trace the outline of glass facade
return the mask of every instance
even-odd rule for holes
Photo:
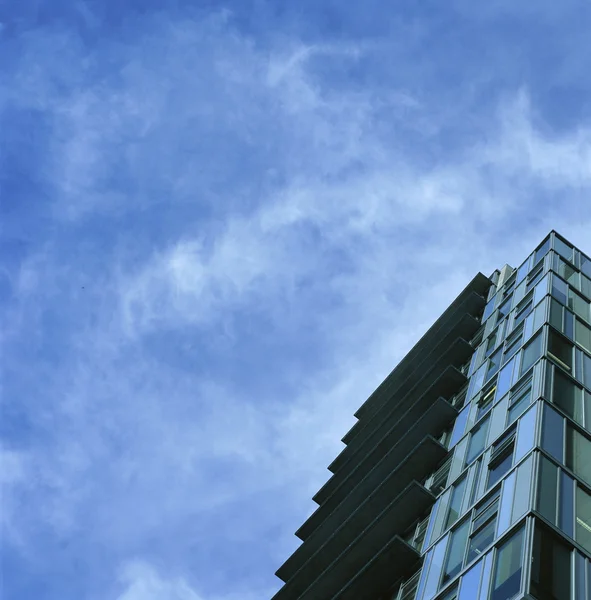
[[[411,392],[391,393],[394,408],[389,412],[371,398],[356,414],[361,421],[343,439],[347,444],[341,470],[334,468],[332,477],[346,480],[347,465],[368,460],[367,474],[348,493],[333,492],[309,519],[325,510],[327,523],[334,519],[334,529],[320,525],[303,539],[302,548],[312,548],[307,559],[294,560],[293,578],[306,571],[310,580],[297,587],[286,574],[286,588],[297,591],[277,594],[277,600],[324,598],[335,600],[360,597],[378,600],[505,600],[525,598],[564,600],[591,600],[591,258],[553,231],[516,270],[508,266],[494,273],[482,289],[477,315],[472,315],[478,327],[470,333],[470,352],[453,362],[458,384],[432,396],[449,407],[439,413],[426,404],[396,429],[413,408],[397,408]],[[380,559],[391,570],[384,574],[353,562],[353,548],[371,534],[371,559]],[[413,438],[404,452],[398,451],[408,434],[423,421],[436,424]],[[425,378],[440,356],[423,347]],[[411,466],[406,466],[427,438],[435,460],[427,452]],[[409,520],[404,529],[380,530],[380,521],[397,524],[407,512]],[[424,396],[444,377],[438,371],[424,387]],[[319,587],[325,572],[330,574],[335,589]],[[392,547],[390,563],[375,549]],[[339,560],[347,554],[343,572],[338,571]],[[352,522],[357,529],[347,537],[345,532]],[[396,389],[403,390],[408,368]],[[362,587],[362,574],[373,573]],[[420,505],[421,514],[413,515],[414,505]],[[436,352],[445,353],[446,340]],[[351,516],[342,508],[351,504]],[[373,460],[379,449],[384,457]],[[375,509],[374,517],[362,517]],[[377,474],[384,464],[382,480]],[[381,501],[378,493],[390,495]],[[342,512],[341,525],[335,516]]]

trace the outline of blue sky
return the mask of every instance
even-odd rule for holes
[[[346,3],[331,0],[212,2],[21,1],[0,3],[0,312],[2,316],[1,583],[6,600],[258,600],[271,597],[281,583],[272,574],[299,544],[293,533],[314,508],[311,496],[329,476],[326,467],[341,449],[340,438],[354,422],[353,412],[478,270],[488,274],[507,262],[516,266],[553,227],[587,252],[591,252],[591,57],[588,51],[591,4],[576,0],[528,2],[454,0]]]

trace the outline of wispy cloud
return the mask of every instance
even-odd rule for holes
[[[242,31],[228,13],[200,19],[135,17],[133,34],[126,30],[91,47],[71,33],[40,28],[31,35],[2,100],[3,114],[48,124],[39,142],[47,153],[31,157],[27,168],[39,174],[37,219],[18,207],[8,218],[4,239],[26,239],[26,258],[9,262],[10,282],[4,305],[3,511],[6,555],[17,564],[6,585],[24,591],[24,581],[49,580],[47,598],[225,600],[269,597],[278,585],[272,574],[297,543],[292,533],[313,508],[310,497],[328,475],[324,469],[341,447],[339,439],[353,423],[352,413],[477,271],[488,273],[500,265],[522,259],[552,226],[585,248],[591,226],[589,207],[591,120],[563,132],[548,127],[526,82],[502,87],[479,109],[477,83],[436,94],[418,72],[411,80],[405,56],[392,52],[395,70],[377,84],[371,75],[393,46],[388,38],[307,42],[296,35],[260,40]],[[19,200],[30,201],[18,174],[8,174]],[[441,98],[458,98],[458,106],[441,106]]]

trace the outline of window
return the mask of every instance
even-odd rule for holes
[[[571,261],[573,256],[573,248],[569,245],[556,236],[554,238],[554,250],[564,258],[567,260]]]
[[[466,425],[469,412],[471,407],[468,403],[468,405],[464,407],[457,417],[454,426],[451,439],[450,438],[449,448],[452,448],[460,439],[463,436]]]
[[[560,473],[560,483],[559,521],[558,525],[560,529],[566,533],[572,538],[573,534],[574,504],[574,480],[565,472],[561,470]]]
[[[573,345],[568,340],[551,329],[549,330],[548,351],[548,355],[562,367],[570,372],[572,370],[573,362]]]
[[[538,600],[571,600],[571,570],[570,566],[571,558],[571,548],[563,541],[546,527],[536,522],[534,537],[531,576],[530,593]]]
[[[576,318],[575,329],[575,341],[589,352],[591,352],[591,328],[586,325],[580,320]]]
[[[453,456],[449,456],[445,461],[438,469],[429,479],[431,479],[431,482],[427,484],[428,489],[435,495],[437,495],[443,491],[447,485],[447,481],[450,470],[452,460]]]
[[[466,478],[464,477],[461,481],[457,483],[453,490],[446,522],[445,527],[446,528],[456,522],[459,517],[466,484]]]
[[[514,445],[516,432],[514,430],[504,435],[494,446],[489,465],[489,472],[488,487],[492,487],[508,472],[512,465]]]
[[[491,600],[509,600],[519,593],[521,586],[521,577],[523,562],[522,556],[523,542],[523,528],[516,533],[499,548],[497,554],[495,567]]]
[[[589,304],[586,299],[579,294],[575,292],[572,288],[569,288],[568,293],[568,307],[577,315],[583,319],[589,322]]]
[[[591,485],[591,461],[588,460],[591,455],[591,441],[578,431],[569,426],[567,430],[566,459],[566,464],[576,475],[580,477],[586,482]]]
[[[465,386],[461,391],[454,395],[451,401],[452,406],[453,406],[459,410],[464,406],[466,398],[467,392],[467,386]]]
[[[523,327],[519,327],[518,330],[514,331],[507,339],[505,345],[502,362],[505,363],[519,348],[522,337],[523,331]]]
[[[509,404],[508,413],[507,425],[509,425],[516,421],[527,408],[530,404],[532,398],[531,379],[525,388],[523,386],[511,396]]]
[[[548,237],[538,248],[535,252],[534,257],[534,263],[536,263],[544,257],[550,248],[550,238]]]
[[[401,587],[399,596],[399,600],[414,600],[416,595],[421,573],[421,569],[411,577],[411,578],[404,582]]]
[[[583,425],[583,391],[574,381],[564,374],[558,369],[554,369],[552,399],[554,404],[562,409],[566,414],[577,422]]]
[[[466,561],[469,563],[478,556],[482,554],[494,540],[494,536],[499,503],[500,489],[496,493],[478,508],[476,509],[472,525],[472,533],[469,541]]]
[[[487,343],[485,349],[485,357],[488,357],[493,351],[496,345],[496,331],[487,339]]]
[[[510,310],[512,298],[508,298],[499,306],[498,313],[498,317],[497,322],[499,322],[504,318],[506,317]]]
[[[563,323],[563,306],[556,300],[552,297],[550,307],[550,323],[553,327],[559,331],[564,332]]]
[[[457,600],[458,596],[458,592],[459,586],[455,584],[441,596],[437,599],[440,600]]]
[[[545,517],[551,524],[556,524],[557,504],[557,492],[558,486],[557,479],[559,470],[557,466],[546,458],[541,455],[540,459],[538,489],[537,492],[537,509],[541,515]]]
[[[561,304],[566,305],[567,303],[568,286],[565,282],[556,276],[552,276],[552,288],[551,292],[552,296],[558,300]]]
[[[564,420],[561,415],[544,403],[544,409],[542,427],[542,438],[541,442],[542,448],[548,452],[552,456],[562,463],[563,462],[564,430]]]
[[[524,374],[542,355],[542,334],[537,334],[525,347],[522,355],[521,374]]]
[[[534,268],[531,273],[527,278],[526,290],[529,291],[540,281],[544,273],[544,266],[542,262]]]
[[[527,317],[533,307],[533,290],[520,302],[516,309],[513,322],[513,330]]]
[[[581,270],[583,273],[589,277],[591,277],[591,259],[587,258],[585,255],[581,254]]]
[[[492,405],[495,394],[497,388],[496,383],[488,385],[482,393],[481,399],[478,404],[478,408],[476,418],[477,421],[489,411]]]
[[[502,348],[500,348],[492,354],[489,359],[487,373],[485,377],[485,382],[496,373],[500,367],[502,354]]]
[[[576,492],[576,540],[589,552],[591,552],[591,495],[585,491],[582,487],[578,486]]]
[[[444,569],[442,584],[444,584],[460,572],[462,567],[467,538],[469,527],[469,522],[465,520],[456,530],[451,533],[447,558]]]
[[[562,260],[559,256],[555,256],[554,267],[559,275],[564,279],[570,283],[576,283],[577,279],[578,271],[570,265]]]
[[[480,424],[472,433],[466,457],[466,466],[472,463],[475,458],[483,451],[488,431],[489,423],[490,419],[488,418]]]

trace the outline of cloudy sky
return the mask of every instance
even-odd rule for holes
[[[299,544],[293,533],[315,506],[310,498],[325,480],[355,410],[478,270],[488,274],[507,262],[516,267],[552,227],[591,253],[591,56],[588,51],[591,10],[589,1],[427,1],[245,0],[236,1],[116,0],[0,2],[0,298],[1,332],[1,586],[5,600],[265,600],[280,587],[273,573]]]

